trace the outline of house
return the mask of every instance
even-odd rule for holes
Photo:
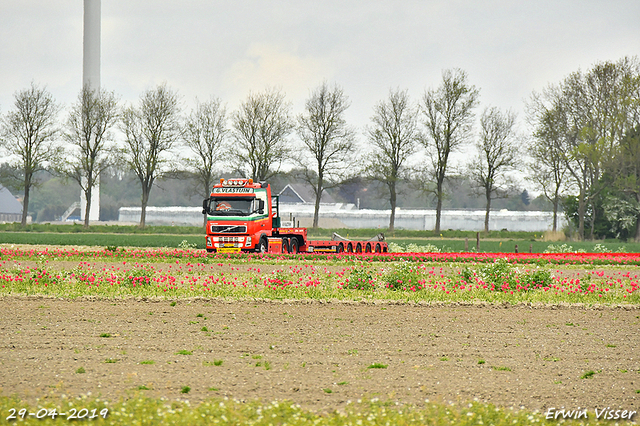
[[[8,189],[0,185],[0,222],[19,222],[22,220],[22,216],[23,208],[21,204],[11,193]]]
[[[305,184],[296,183],[292,184],[287,184],[279,194],[279,199],[280,203],[295,204],[315,204],[315,194],[312,188]],[[332,204],[336,203],[335,199],[325,190],[321,197],[321,204]]]

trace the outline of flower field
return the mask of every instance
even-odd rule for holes
[[[419,302],[511,302],[637,304],[640,300],[640,284],[637,267],[640,262],[640,253],[553,253],[531,254],[493,253],[395,253],[371,255],[274,255],[270,254],[228,255],[208,254],[201,250],[154,249],[144,250],[75,249],[61,248],[39,250],[4,247],[0,252],[0,295],[51,295],[74,298],[84,296],[115,297],[161,297],[168,298],[201,297],[287,299],[380,299]]]
[[[32,407],[32,413],[80,405],[110,412],[104,424],[294,424],[557,424],[543,417],[549,406],[614,407],[636,409],[638,362],[628,356],[637,345],[638,306],[640,302],[639,253],[403,253],[348,255],[217,255],[194,249],[42,248],[0,247],[0,302],[3,306],[1,337],[14,346],[0,352],[4,373],[0,375],[0,406],[6,419],[12,408]],[[49,424],[65,419],[29,419],[27,423]],[[589,419],[574,424],[605,424],[590,413]]]

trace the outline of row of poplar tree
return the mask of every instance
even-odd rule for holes
[[[0,147],[13,162],[24,191],[22,224],[26,224],[29,196],[35,173],[47,169],[76,180],[86,196],[85,226],[89,225],[91,194],[102,171],[115,164],[123,165],[136,174],[142,190],[140,226],[144,226],[148,200],[155,181],[168,173],[187,169],[200,183],[204,197],[208,196],[221,164],[234,164],[232,172],[264,182],[280,170],[283,163],[293,163],[305,170],[304,176],[316,195],[313,227],[317,227],[320,199],[326,188],[357,173],[378,180],[387,187],[391,208],[390,231],[394,226],[398,182],[408,176],[419,177],[420,190],[433,194],[437,203],[435,231],[439,231],[446,179],[451,173],[451,154],[475,144],[476,151],[464,169],[486,198],[485,230],[489,229],[491,200],[504,194],[510,182],[509,173],[515,169],[525,173],[554,205],[554,231],[561,205],[576,224],[579,238],[584,239],[587,226],[593,239],[603,227],[619,236],[640,238],[640,66],[636,57],[596,64],[586,72],[578,71],[539,92],[534,92],[526,105],[530,134],[516,132],[516,114],[493,107],[484,108],[476,124],[475,111],[479,103],[479,90],[468,82],[467,74],[459,69],[444,70],[439,86],[426,90],[416,103],[411,100],[406,90],[394,89],[374,106],[370,124],[364,128],[365,146],[357,143],[358,131],[346,122],[345,113],[351,104],[341,87],[324,82],[311,92],[302,114],[294,116],[284,94],[275,88],[251,94],[230,114],[219,98],[199,103],[183,116],[177,93],[164,83],[141,94],[138,104],[122,107],[114,91],[83,89],[61,124],[58,119],[62,108],[45,89],[34,84],[16,93],[13,109],[2,116],[0,124]]]

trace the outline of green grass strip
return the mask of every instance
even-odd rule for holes
[[[339,410],[324,414],[320,414],[304,409],[290,401],[275,401],[268,403],[258,401],[242,402],[234,400],[215,398],[193,405],[185,401],[150,398],[137,394],[130,398],[114,402],[99,399],[79,398],[48,398],[33,405],[26,404],[16,398],[0,397],[0,410],[4,419],[10,416],[20,417],[20,410],[24,409],[27,414],[19,424],[32,425],[58,425],[67,421],[70,413],[85,414],[85,421],[97,424],[112,425],[186,425],[192,426],[217,424],[228,425],[251,425],[264,426],[277,424],[298,425],[387,425],[453,425],[466,426],[482,424],[499,426],[520,425],[558,424],[558,420],[545,420],[545,413],[539,413],[498,408],[493,405],[475,402],[460,404],[447,404],[428,402],[419,407],[374,400],[348,404]],[[568,425],[609,425],[612,421],[596,420],[594,412],[587,412],[587,419],[563,421]],[[58,417],[53,418],[49,415],[55,409]],[[37,419],[36,414],[43,418]],[[7,419],[13,422],[17,419]]]
[[[52,246],[66,246],[70,245],[83,246],[122,247],[162,247],[175,248],[180,247],[183,241],[191,245],[195,244],[195,248],[201,249],[205,249],[205,237],[204,232],[199,235],[134,234],[102,233],[59,233],[29,232],[6,232],[0,232],[0,244],[22,244]]]

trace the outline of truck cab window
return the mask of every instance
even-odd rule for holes
[[[229,197],[219,198],[215,197],[211,199],[210,210],[210,214],[214,216],[253,216],[261,214],[260,211],[260,198],[251,198]],[[263,211],[264,209],[264,203],[263,205]]]

